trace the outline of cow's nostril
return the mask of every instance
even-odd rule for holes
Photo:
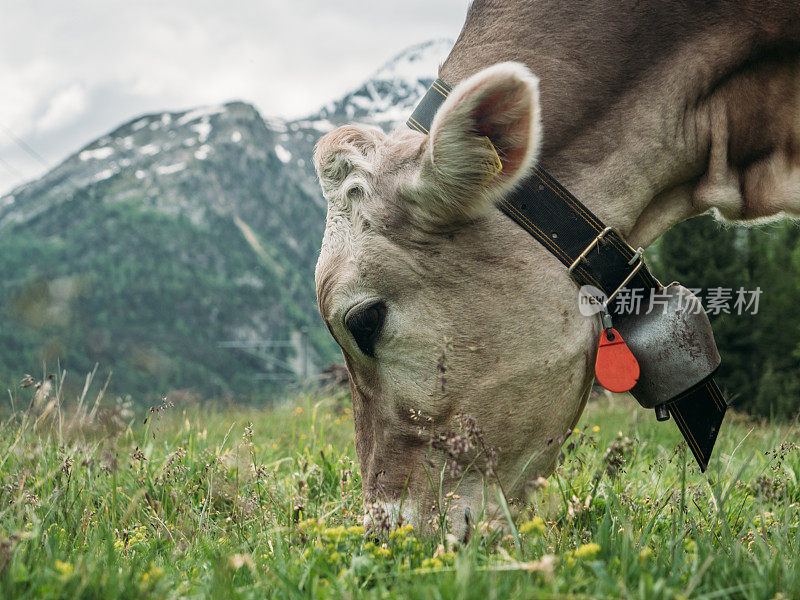
[[[360,305],[350,309],[345,317],[345,324],[362,352],[369,356],[374,356],[375,343],[379,335],[385,319],[387,309],[383,302],[378,301]]]

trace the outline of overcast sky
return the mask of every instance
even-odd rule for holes
[[[2,0],[0,27],[0,193],[43,173],[80,147],[124,121],[146,112],[178,109],[239,99],[254,103],[263,114],[297,118],[352,89],[390,57],[411,44],[435,38],[458,36],[465,14],[468,0],[380,0],[368,1],[346,0],[221,1],[193,0],[129,1],[103,0]]]

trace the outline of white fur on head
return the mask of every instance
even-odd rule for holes
[[[353,125],[349,125],[338,128],[322,137],[315,147],[314,164],[324,195],[328,201],[338,205],[349,205],[355,195],[362,196],[370,195],[368,176],[373,173],[376,153],[379,145],[386,135],[378,128]]]
[[[415,195],[422,209],[431,222],[449,222],[478,217],[503,196],[512,190],[529,171],[537,157],[541,135],[537,78],[522,63],[506,62],[486,68],[458,84],[440,108],[432,123],[429,142]],[[487,166],[494,158],[494,152],[485,138],[490,140],[502,163],[502,170],[492,177]]]

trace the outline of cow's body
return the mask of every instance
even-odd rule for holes
[[[599,322],[579,316],[575,287],[562,264],[498,210],[478,210],[517,181],[534,156],[608,225],[616,226],[634,246],[649,244],[675,223],[715,207],[724,217],[742,220],[800,211],[800,8],[794,2],[474,2],[460,36],[438,76],[456,89],[434,122],[430,137],[455,146],[470,126],[442,114],[474,101],[476,114],[491,105],[512,115],[523,129],[538,121],[538,106],[518,103],[521,93],[536,86],[512,66],[481,76],[482,67],[507,61],[523,62],[540,80],[541,125],[534,140],[497,138],[508,179],[488,184],[489,191],[451,190],[470,175],[444,168],[435,144],[414,131],[399,131],[389,136],[349,126],[322,139],[315,160],[329,204],[328,225],[316,277],[321,312],[344,351],[353,390],[357,450],[367,499],[396,505],[403,496],[414,513],[427,514],[433,503],[425,461],[432,432],[452,430],[456,413],[469,413],[485,430],[487,443],[499,448],[498,474],[509,494],[518,495],[529,478],[552,472],[559,449],[555,441],[579,419],[590,385]],[[345,313],[366,298],[378,298],[388,306],[374,355],[358,350],[344,325]],[[463,536],[467,528],[462,509],[481,510],[481,477],[467,475],[450,510],[453,530]],[[435,345],[451,338],[446,391],[435,393]],[[497,86],[495,99],[473,100],[469,86]],[[433,425],[420,428],[419,413]],[[502,77],[518,82],[502,88]],[[436,198],[452,196],[450,204]]]
[[[463,31],[439,73],[450,86],[488,65],[509,60],[524,62],[540,79],[543,140],[539,162],[605,221],[619,227],[633,245],[646,245],[676,222],[715,206],[729,219],[769,216],[797,199],[799,179],[795,157],[800,148],[800,6],[796,1],[682,1],[678,0],[615,2],[545,0],[533,2],[476,2],[471,6]],[[646,210],[654,201],[673,191],[670,201]],[[783,191],[787,184],[795,184],[788,197]]]

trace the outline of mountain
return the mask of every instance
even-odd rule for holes
[[[411,47],[392,59],[382,67],[359,88],[347,94],[341,99],[327,105],[320,110],[318,117],[339,124],[354,122],[369,123],[390,129],[404,123],[413,110],[416,104],[437,76],[439,64],[444,60],[453,44],[451,40],[444,39],[431,41]]]
[[[253,106],[242,102],[137,117],[76,152],[42,178],[19,187],[0,199],[0,384],[11,389],[25,373],[39,371],[44,362],[51,371],[57,363],[76,375],[88,372],[99,362],[100,377],[113,371],[112,388],[142,398],[181,388],[205,395],[240,397],[263,391],[267,381],[311,373],[340,356],[317,312],[312,273],[324,227],[325,205],[314,177],[311,156],[316,139],[336,126],[357,120],[390,129],[403,121],[434,77],[452,42],[437,40],[409,48],[382,67],[359,88],[303,119],[262,118]]]

